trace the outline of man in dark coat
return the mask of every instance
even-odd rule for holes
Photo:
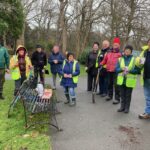
[[[94,82],[96,81],[97,71],[98,73],[98,68],[96,66],[96,62],[99,50],[99,44],[98,42],[94,42],[92,51],[90,52],[89,53],[87,58],[86,67],[87,68],[85,68],[88,75],[87,92],[88,91],[92,91],[93,86],[92,88],[93,81]]]
[[[47,60],[46,53],[42,50],[42,46],[41,45],[37,45],[36,47],[36,51],[32,54],[32,59],[31,57],[32,64],[34,67],[34,74],[36,81],[37,84],[38,80],[38,75],[40,75],[40,82],[44,84],[44,75],[45,71],[44,70],[44,66],[48,65],[47,64]]]
[[[52,52],[49,57],[48,62],[50,65],[52,75],[53,79],[53,89],[56,89],[56,81],[57,75],[60,71],[62,69],[62,65],[64,60],[64,56],[61,54],[60,49],[58,45],[54,45]]]

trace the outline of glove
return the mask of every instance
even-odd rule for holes
[[[127,75],[129,72],[129,68],[127,66],[122,70],[124,70],[123,73],[123,75]]]

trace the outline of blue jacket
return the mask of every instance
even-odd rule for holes
[[[122,56],[123,59],[124,57],[125,62],[125,66],[129,66],[129,64],[133,56],[134,55],[129,55],[131,56]],[[140,69],[139,68],[135,66],[132,70],[129,71],[129,73],[134,74],[140,74]],[[121,69],[119,61],[118,62],[116,66],[116,70],[115,68],[116,73],[120,73],[124,70]],[[124,83],[123,84],[127,83],[126,82],[126,78],[124,78]]]
[[[55,53],[52,52],[49,57],[48,62],[50,64],[51,72],[52,74],[56,74],[59,73],[60,69],[61,70],[64,59],[64,57],[60,52],[55,54]],[[54,60],[58,60],[58,64],[54,64],[53,60],[54,62]]]
[[[66,74],[72,74],[72,76],[78,76],[80,73],[80,67],[78,62],[76,65],[76,70],[73,74],[73,62],[68,62],[66,59],[66,63],[63,69],[61,69],[59,73],[62,77],[61,84],[63,87],[70,87],[74,88],[77,87],[77,84],[74,83],[72,78],[65,78],[63,77],[65,73]]]

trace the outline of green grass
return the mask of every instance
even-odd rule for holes
[[[18,103],[16,107],[12,113],[12,115],[8,120],[7,116],[7,112],[11,101],[13,97],[14,82],[12,81],[7,81],[5,82],[4,91],[5,99],[4,101],[0,101],[0,150],[51,150],[50,139],[49,135],[48,134],[48,126],[39,127],[33,128],[27,131],[25,130],[24,126],[24,122],[23,109],[21,103]]]

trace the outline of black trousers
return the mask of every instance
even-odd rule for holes
[[[117,85],[117,74],[114,72],[108,72],[108,95],[110,98],[114,98],[113,97],[115,91],[115,100],[121,101],[120,100],[120,86]]]
[[[42,68],[34,68],[34,75],[36,83],[38,83],[38,77],[40,74],[40,81],[43,85],[45,81],[44,78],[44,73]]]
[[[133,88],[126,87],[126,85],[121,85],[123,86],[120,86],[121,102],[121,109],[128,110],[129,111],[131,100]]]
[[[4,93],[3,92],[3,88],[5,80],[5,69],[0,69],[0,94]]]
[[[94,88],[96,81],[96,79],[97,75],[93,75],[90,73],[88,73],[88,76],[87,81],[88,79],[87,84],[87,91],[92,91],[93,87]]]
[[[107,94],[108,92],[108,77],[107,72],[106,74],[101,76],[100,74],[99,81],[99,93],[102,94]]]

